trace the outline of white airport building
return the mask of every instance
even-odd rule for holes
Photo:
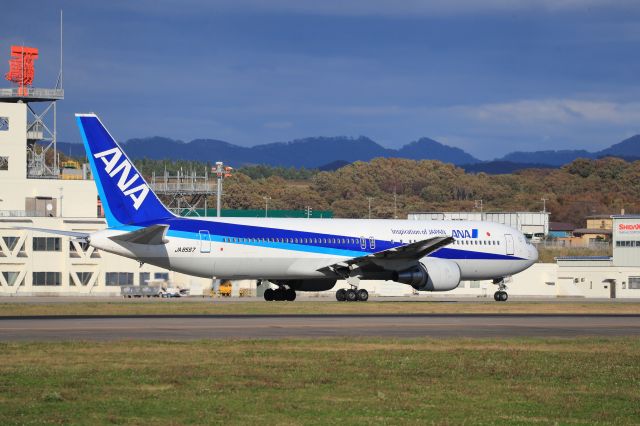
[[[0,296],[57,295],[120,295],[120,285],[170,284],[183,288],[191,288],[197,295],[211,288],[212,280],[188,276],[145,264],[141,266],[135,261],[95,250],[69,238],[17,229],[22,226],[88,232],[106,228],[105,218],[99,217],[99,201],[96,187],[86,167],[61,171],[57,161],[55,149],[46,150],[47,146],[55,146],[55,117],[48,117],[63,94],[61,90],[29,89],[28,93],[19,93],[17,89],[0,89]]]
[[[494,222],[509,226],[520,231],[528,237],[545,238],[549,233],[549,217],[550,213],[545,211],[539,212],[489,212],[474,211],[470,212],[430,212],[408,213],[408,220],[438,220],[485,221]]]

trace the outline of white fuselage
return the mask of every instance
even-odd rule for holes
[[[90,244],[98,249],[184,273],[202,277],[273,279],[302,279],[327,278],[327,272],[319,270],[338,262],[437,236],[453,236],[454,242],[430,254],[430,257],[449,259],[459,265],[461,280],[491,279],[512,275],[529,267],[538,259],[537,251],[520,232],[512,228],[492,222],[326,219],[204,218],[191,219],[176,218],[174,223],[170,222],[165,244],[151,245],[116,242],[108,238],[135,230],[141,227],[111,228],[91,235]]]

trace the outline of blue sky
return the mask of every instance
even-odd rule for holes
[[[64,9],[65,32],[64,65],[66,99],[59,104],[59,140],[80,141],[72,116],[74,112],[96,111],[118,139],[159,135],[178,139],[213,138],[247,146],[310,136],[365,135],[388,147],[398,147],[424,136],[461,148],[482,159],[491,159],[515,150],[566,149],[601,149],[640,132],[640,2],[627,0],[469,0],[447,1],[324,0],[112,1],[34,1],[6,3],[0,16],[0,54],[9,59],[9,45],[23,43],[40,48],[42,54],[36,64],[36,87],[53,86],[58,73],[58,9]]]

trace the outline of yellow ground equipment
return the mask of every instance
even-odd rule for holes
[[[218,294],[221,297],[230,297],[232,292],[232,282],[227,280],[222,282],[219,287]]]
[[[60,178],[66,180],[82,180],[82,167],[78,161],[70,160],[65,161],[61,162],[61,173]]]

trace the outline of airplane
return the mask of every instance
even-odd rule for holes
[[[538,260],[538,252],[518,230],[497,223],[477,221],[433,221],[374,219],[296,219],[207,217],[189,218],[176,216],[165,207],[95,113],[75,115],[103,207],[108,227],[103,230],[91,233],[30,228],[23,228],[69,236],[83,241],[97,249],[171,270],[199,277],[229,279],[257,279],[259,284],[268,282],[277,286],[264,291],[264,300],[295,300],[297,292],[313,292],[331,290],[338,280],[345,280],[350,288],[336,291],[337,301],[367,301],[369,296],[367,289],[359,288],[359,280],[389,280],[409,285],[419,291],[441,292],[455,289],[462,280],[491,280],[499,286],[493,297],[497,301],[508,300],[505,279],[526,269]]]

